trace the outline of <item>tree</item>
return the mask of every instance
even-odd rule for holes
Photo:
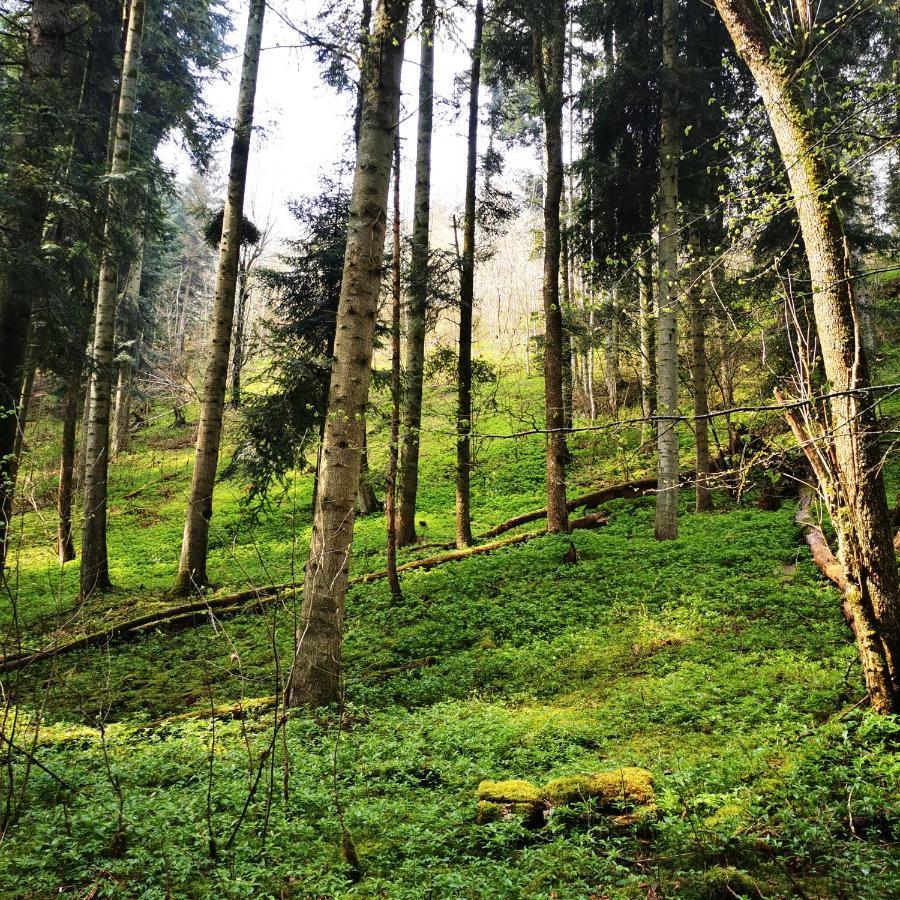
[[[106,538],[107,479],[109,458],[109,424],[111,397],[111,367],[113,356],[115,313],[117,294],[118,262],[115,250],[111,245],[112,227],[108,217],[106,231],[107,242],[102,254],[95,317],[93,345],[93,362],[88,401],[88,427],[85,451],[84,508],[81,568],[81,594],[85,597],[110,587]],[[108,207],[114,209],[124,196],[121,181],[129,172],[146,6],[146,0],[132,0],[128,20],[128,34],[124,57],[111,165]]]
[[[565,466],[568,453],[565,438],[565,406],[563,398],[563,330],[559,290],[561,241],[560,228],[560,210],[564,176],[562,124],[566,29],[566,10],[564,0],[554,0],[546,4],[532,27],[534,77],[543,114],[546,170],[544,194],[544,244],[543,299],[545,319],[544,366],[546,428],[548,432],[546,446],[547,487],[548,505],[547,526],[549,533],[568,531]]]
[[[373,31],[362,66],[364,95],[335,341],[327,419],[322,445],[322,465],[297,637],[297,649],[284,696],[288,707],[325,704],[339,700],[340,690],[342,624],[354,520],[354,503],[359,485],[363,425],[370,381],[376,316],[381,282],[388,190],[399,109],[401,76],[409,0],[381,0],[375,12]]]
[[[468,138],[463,244],[460,272],[460,314],[457,421],[456,504],[456,546],[461,549],[472,543],[470,502],[472,399],[472,339],[475,261],[478,116],[484,13],[483,0],[477,0],[475,10],[475,30],[471,58],[469,99]]]
[[[435,7],[434,0],[422,0],[421,52],[418,103],[417,148],[409,303],[407,309],[407,342],[403,421],[403,438],[400,465],[400,497],[398,531],[397,537],[400,547],[415,542],[415,513],[418,479],[427,303],[429,288],[429,234],[431,179],[431,150],[433,126]]]
[[[182,545],[176,591],[184,593],[205,585],[207,581],[206,565],[213,493],[221,436],[234,314],[234,305],[242,239],[243,210],[265,8],[265,0],[253,0],[250,8],[230,163],[227,196],[224,210],[212,328],[203,390],[194,469]]]
[[[679,144],[678,91],[678,0],[662,0],[662,45],[660,162],[657,347],[657,407],[660,418],[657,428],[658,460],[658,482],[655,532],[657,540],[671,540],[677,537],[677,522],[679,455],[677,424],[678,406],[678,366],[677,325],[678,301],[678,166]]]
[[[69,4],[60,0],[34,0],[25,54],[25,63],[18,92],[14,134],[9,142],[3,175],[10,192],[4,191],[0,213],[0,579],[4,568],[12,508],[12,499],[16,477],[15,444],[20,425],[17,409],[22,392],[34,299],[40,275],[42,234],[47,213],[58,138],[62,97],[61,84],[66,58],[66,41],[71,29]]]
[[[876,412],[871,399],[869,371],[854,299],[842,223],[832,190],[833,178],[802,87],[800,72],[817,28],[811,6],[798,3],[800,43],[779,43],[771,23],[756,4],[747,0],[714,0],[738,53],[750,70],[759,89],[789,179],[811,277],[814,315],[825,373],[829,386],[829,421],[821,423],[820,434],[801,433],[838,537],[839,553],[850,583],[844,594],[852,616],[872,708],[882,713],[900,713],[900,586],[881,469]]]

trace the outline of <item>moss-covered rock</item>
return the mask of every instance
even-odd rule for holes
[[[502,804],[515,803],[540,803],[542,799],[542,793],[540,789],[527,781],[519,779],[499,781],[484,780],[479,784],[478,793],[479,800]]]
[[[757,883],[746,873],[731,866],[716,866],[697,876],[685,884],[685,896],[694,900],[734,900],[734,898],[752,898],[761,896]]]
[[[526,827],[533,828],[541,827],[544,823],[546,806],[539,788],[525,780],[513,779],[504,781],[481,781],[478,790],[478,800],[476,821],[481,824],[493,821],[519,819]]]
[[[626,767],[608,772],[585,775],[564,776],[548,782],[543,789],[543,795],[551,805],[561,805],[590,800],[603,809],[625,810],[654,805],[655,801],[652,773],[645,769],[633,767]]]

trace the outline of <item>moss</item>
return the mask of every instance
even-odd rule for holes
[[[697,900],[733,900],[733,898],[756,897],[761,896],[756,882],[746,873],[731,866],[715,866],[696,878],[687,888],[685,896]]]
[[[502,804],[518,803],[535,804],[542,802],[541,790],[527,781],[518,779],[502,781],[494,781],[486,780],[479,783],[478,794],[479,800]]]
[[[652,805],[655,801],[655,795],[652,784],[652,773],[645,769],[633,767],[626,767],[608,772],[589,775],[566,776],[552,780],[543,787],[543,794],[554,806],[586,800],[597,800],[602,807],[629,808]]]

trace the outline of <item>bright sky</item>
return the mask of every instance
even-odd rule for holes
[[[295,22],[314,21],[322,0],[271,0],[266,16],[255,116],[256,130],[248,176],[248,211],[258,224],[264,224],[271,214],[277,236],[286,238],[293,232],[292,219],[287,209],[287,201],[315,191],[320,173],[331,168],[343,152],[350,127],[350,111],[355,98],[349,93],[338,97],[324,82],[311,50],[291,48],[300,40],[277,13],[285,8]],[[436,43],[436,93],[433,150],[433,205],[436,216],[462,206],[465,166],[465,114],[458,116],[450,106],[454,77],[468,69],[468,52],[444,30]],[[411,209],[412,176],[414,164],[419,44],[414,34],[407,42],[403,81],[404,119],[401,128],[403,143],[405,184],[402,189],[404,212]],[[237,50],[227,64],[227,78],[214,80],[207,88],[206,98],[214,114],[228,120],[233,119],[248,10],[247,0],[233,0],[234,20],[238,28],[229,41]],[[173,141],[161,149],[162,160],[183,176],[189,168],[185,155]],[[226,173],[231,139],[229,133],[218,150],[218,169]],[[474,23],[465,20],[460,27],[461,39],[469,44]],[[418,25],[416,3],[411,26]]]

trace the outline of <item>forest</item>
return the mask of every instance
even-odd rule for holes
[[[900,8],[893,0],[0,0],[0,897],[580,900],[876,900],[900,896]]]

